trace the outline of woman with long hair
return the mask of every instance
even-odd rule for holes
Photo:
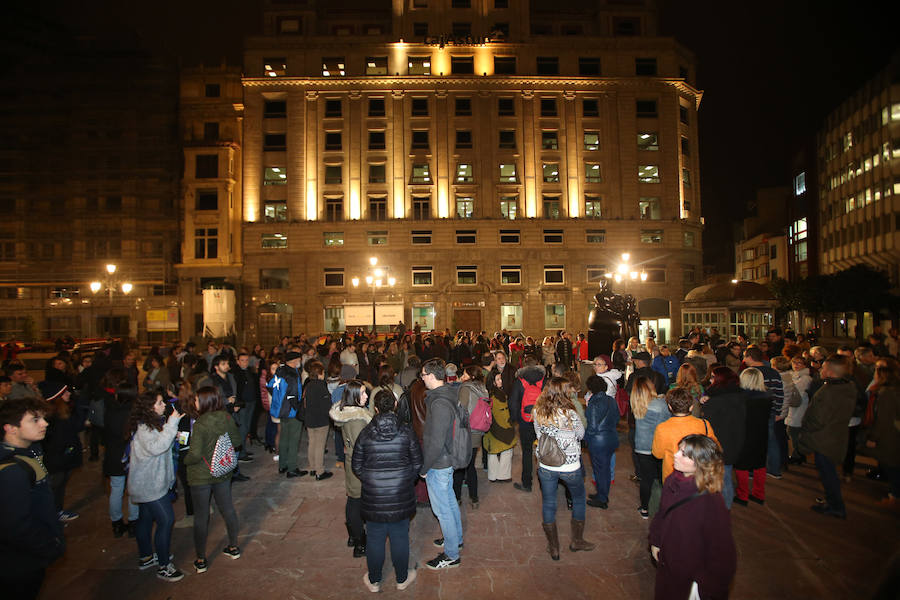
[[[123,522],[123,497],[126,488],[127,470],[123,462],[126,446],[126,429],[128,425],[133,404],[137,397],[137,390],[132,384],[124,380],[124,374],[113,393],[104,398],[104,439],[105,451],[103,461],[103,474],[110,479],[109,512],[114,536],[118,538],[127,532],[132,538],[135,534],[139,515],[139,508],[130,495],[128,497],[128,523]]]
[[[543,365],[549,372],[552,368],[556,361],[555,354],[555,342],[553,336],[545,336],[541,346],[541,362]]]
[[[619,444],[616,426],[619,419],[619,414],[614,395],[607,394],[607,382],[601,375],[588,377],[587,386],[591,395],[585,413],[587,424],[585,437],[590,457],[596,492],[586,503],[591,506],[604,509],[608,508],[609,494],[613,468],[611,458]]]
[[[502,386],[502,376],[498,372],[494,377],[494,383],[490,392],[492,420],[490,430],[484,434],[482,441],[484,451],[487,455],[487,476],[489,482],[511,482],[511,469],[513,449],[516,444],[517,437],[510,415],[508,400]]]
[[[682,439],[674,456],[674,471],[665,482],[659,511],[651,522],[649,536],[652,557],[657,561],[655,600],[683,600],[689,597],[706,598],[727,598],[730,584],[736,570],[736,551],[731,531],[729,514],[725,507],[722,496],[724,466],[721,452],[716,441],[704,435],[692,434]]]
[[[724,470],[723,495],[727,509],[731,508],[734,496],[733,469],[742,451],[746,435],[746,393],[741,389],[738,376],[728,367],[718,366],[711,373],[711,383],[701,404],[702,416],[710,422],[722,447]]]
[[[613,343],[611,355],[612,367],[624,373],[626,370],[631,360],[630,355],[627,351],[625,341],[618,337]]]
[[[587,551],[593,550],[595,545],[583,539],[586,509],[585,489],[581,467],[581,441],[584,436],[584,427],[573,405],[569,392],[570,383],[566,378],[554,377],[544,387],[533,408],[533,422],[539,449],[543,438],[550,437],[549,443],[555,443],[563,454],[561,461],[551,460],[549,456],[538,456],[538,474],[542,495],[542,526],[548,541],[548,550],[553,560],[559,560],[559,542],[556,522],[557,490],[560,480],[569,488],[572,495],[573,509],[571,524],[571,542],[568,548],[573,552],[582,550]]]
[[[676,381],[668,389],[681,388],[687,391],[693,399],[691,414],[698,418],[700,414],[700,399],[704,394],[704,389],[699,380],[699,377],[696,368],[691,364],[686,362],[679,367],[676,376]]]
[[[332,406],[329,415],[341,429],[346,463],[352,464],[353,449],[360,431],[371,421],[372,414],[368,407],[368,391],[364,383],[358,380],[350,380],[343,388],[341,400]],[[348,532],[348,546],[353,546],[353,557],[366,556],[366,536],[361,511],[361,483],[350,467],[345,469],[345,486],[347,499],[345,507],[345,522]]]
[[[458,388],[458,400],[461,406],[465,407],[470,416],[477,407],[480,399],[488,400],[489,396],[484,383],[484,370],[478,365],[470,364],[464,368],[460,379],[461,383]],[[453,476],[453,487],[457,500],[461,500],[462,484],[465,479],[470,502],[473,508],[477,508],[479,503],[477,475],[475,466],[475,462],[478,449],[482,447],[483,432],[471,430],[471,441],[473,449],[469,464],[466,468],[455,470]]]
[[[771,393],[767,390],[763,374],[756,368],[750,367],[742,371],[739,377],[740,387],[745,391],[746,423],[744,443],[734,465],[734,470],[737,484],[733,502],[747,507],[748,500],[764,505],[765,494],[766,464],[768,445],[768,420],[773,399]],[[751,492],[749,484],[751,471],[753,487]]]
[[[377,374],[377,385],[379,389],[385,389],[393,393],[396,399],[399,399],[403,392],[403,388],[395,382],[396,372],[388,363],[379,367]]]
[[[219,512],[225,520],[229,543],[223,550],[223,554],[233,559],[241,558],[241,551],[238,545],[238,519],[232,502],[231,487],[232,470],[218,476],[212,469],[216,447],[226,442],[219,440],[226,434],[233,449],[241,444],[241,437],[237,426],[229,413],[224,410],[224,402],[218,387],[206,386],[197,390],[195,402],[197,418],[194,424],[190,448],[184,461],[187,466],[187,476],[191,491],[195,512],[193,532],[196,556],[194,567],[198,574],[207,571],[206,545],[208,532],[210,499],[214,496]],[[235,452],[233,459],[238,459]]]
[[[634,450],[637,461],[639,480],[639,514],[644,520],[649,518],[649,504],[654,481],[661,483],[661,460],[652,455],[652,444],[656,427],[667,420],[671,414],[668,409],[665,399],[657,394],[654,383],[648,377],[638,376],[633,383],[630,398],[631,409],[635,419],[635,433]]]
[[[125,435],[130,441],[129,475],[127,484],[129,496],[139,507],[139,517],[136,529],[136,537],[139,553],[139,569],[145,569],[157,566],[157,578],[173,582],[183,579],[183,574],[170,562],[170,547],[174,516],[170,492],[175,482],[175,471],[172,456],[172,448],[182,414],[175,408],[169,417],[165,419],[166,403],[161,394],[140,394],[134,402]],[[151,535],[155,521],[156,531],[151,543]]]
[[[78,518],[78,513],[64,509],[64,503],[66,487],[73,470],[81,466],[83,461],[83,448],[79,434],[84,428],[86,417],[86,410],[73,401],[70,386],[60,381],[46,380],[39,383],[38,387],[44,397],[46,409],[45,418],[49,424],[42,444],[44,451],[44,463],[49,474],[49,482],[53,493],[59,520],[64,522]]]

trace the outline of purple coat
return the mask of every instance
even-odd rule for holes
[[[676,507],[667,515],[667,509],[680,500],[698,493],[694,479],[675,471],[665,480],[659,510],[650,525],[649,543],[660,548],[655,591],[656,600],[685,600],[689,595],[692,582],[698,582],[700,597],[706,600],[727,599],[730,585],[736,570],[736,550],[731,531],[730,516],[720,493],[703,493]]]

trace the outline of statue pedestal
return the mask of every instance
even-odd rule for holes
[[[589,359],[592,359],[601,354],[611,355],[612,351],[613,342],[617,339],[621,337],[621,329],[618,322],[613,315],[597,307],[591,310],[589,318],[588,345]]]

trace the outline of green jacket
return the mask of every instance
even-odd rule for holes
[[[209,464],[218,438],[224,433],[228,434],[235,449],[241,445],[240,433],[231,416],[223,410],[204,413],[194,423],[190,441],[190,448],[184,460],[187,470],[188,484],[192,486],[212,484],[230,480],[232,476],[233,471],[220,478],[216,478],[211,475]]]
[[[841,464],[846,454],[849,436],[848,427],[856,405],[857,391],[855,383],[846,379],[836,379],[828,378],[810,401],[808,408],[803,418],[799,442],[802,452],[816,452],[825,456],[836,464]]]
[[[361,406],[350,406],[340,409],[340,403],[335,403],[332,407],[329,414],[333,421],[341,427],[345,452],[344,466],[345,476],[345,484],[347,496],[351,498],[361,498],[361,482],[351,470],[353,449],[357,438],[362,429],[372,420],[372,414],[368,408]]]

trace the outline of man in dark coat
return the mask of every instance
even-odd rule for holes
[[[248,442],[248,437],[257,407],[261,403],[259,381],[256,371],[250,367],[249,354],[245,351],[241,351],[236,358],[237,367],[232,374],[236,384],[236,397],[233,416],[241,434],[242,446],[239,457],[241,461],[251,461],[253,453],[247,450]],[[252,431],[255,437],[256,432]]]
[[[802,453],[813,452],[825,493],[826,500],[825,504],[814,504],[811,509],[826,515],[842,519],[846,518],[846,510],[842,497],[839,478],[836,465],[840,464],[846,453],[849,435],[847,425],[853,414],[857,395],[855,383],[847,378],[849,370],[846,357],[832,356],[825,360],[822,369],[823,384],[811,399],[803,418],[799,441]]]
[[[543,366],[538,365],[534,356],[528,356],[525,360],[525,365],[517,371],[508,398],[508,405],[511,418],[519,424],[519,434],[522,451],[522,483],[514,483],[514,489],[531,493],[533,480],[533,448],[536,438],[533,421],[525,419],[522,414],[522,404],[526,391],[526,385],[530,388],[535,385],[538,390],[542,390],[546,379],[546,371]]]
[[[665,394],[668,388],[665,378],[658,372],[651,368],[651,357],[649,353],[645,351],[633,353],[632,358],[634,365],[634,370],[625,385],[626,391],[630,394],[633,383],[637,378],[642,376],[647,378],[654,384],[657,394]]]

